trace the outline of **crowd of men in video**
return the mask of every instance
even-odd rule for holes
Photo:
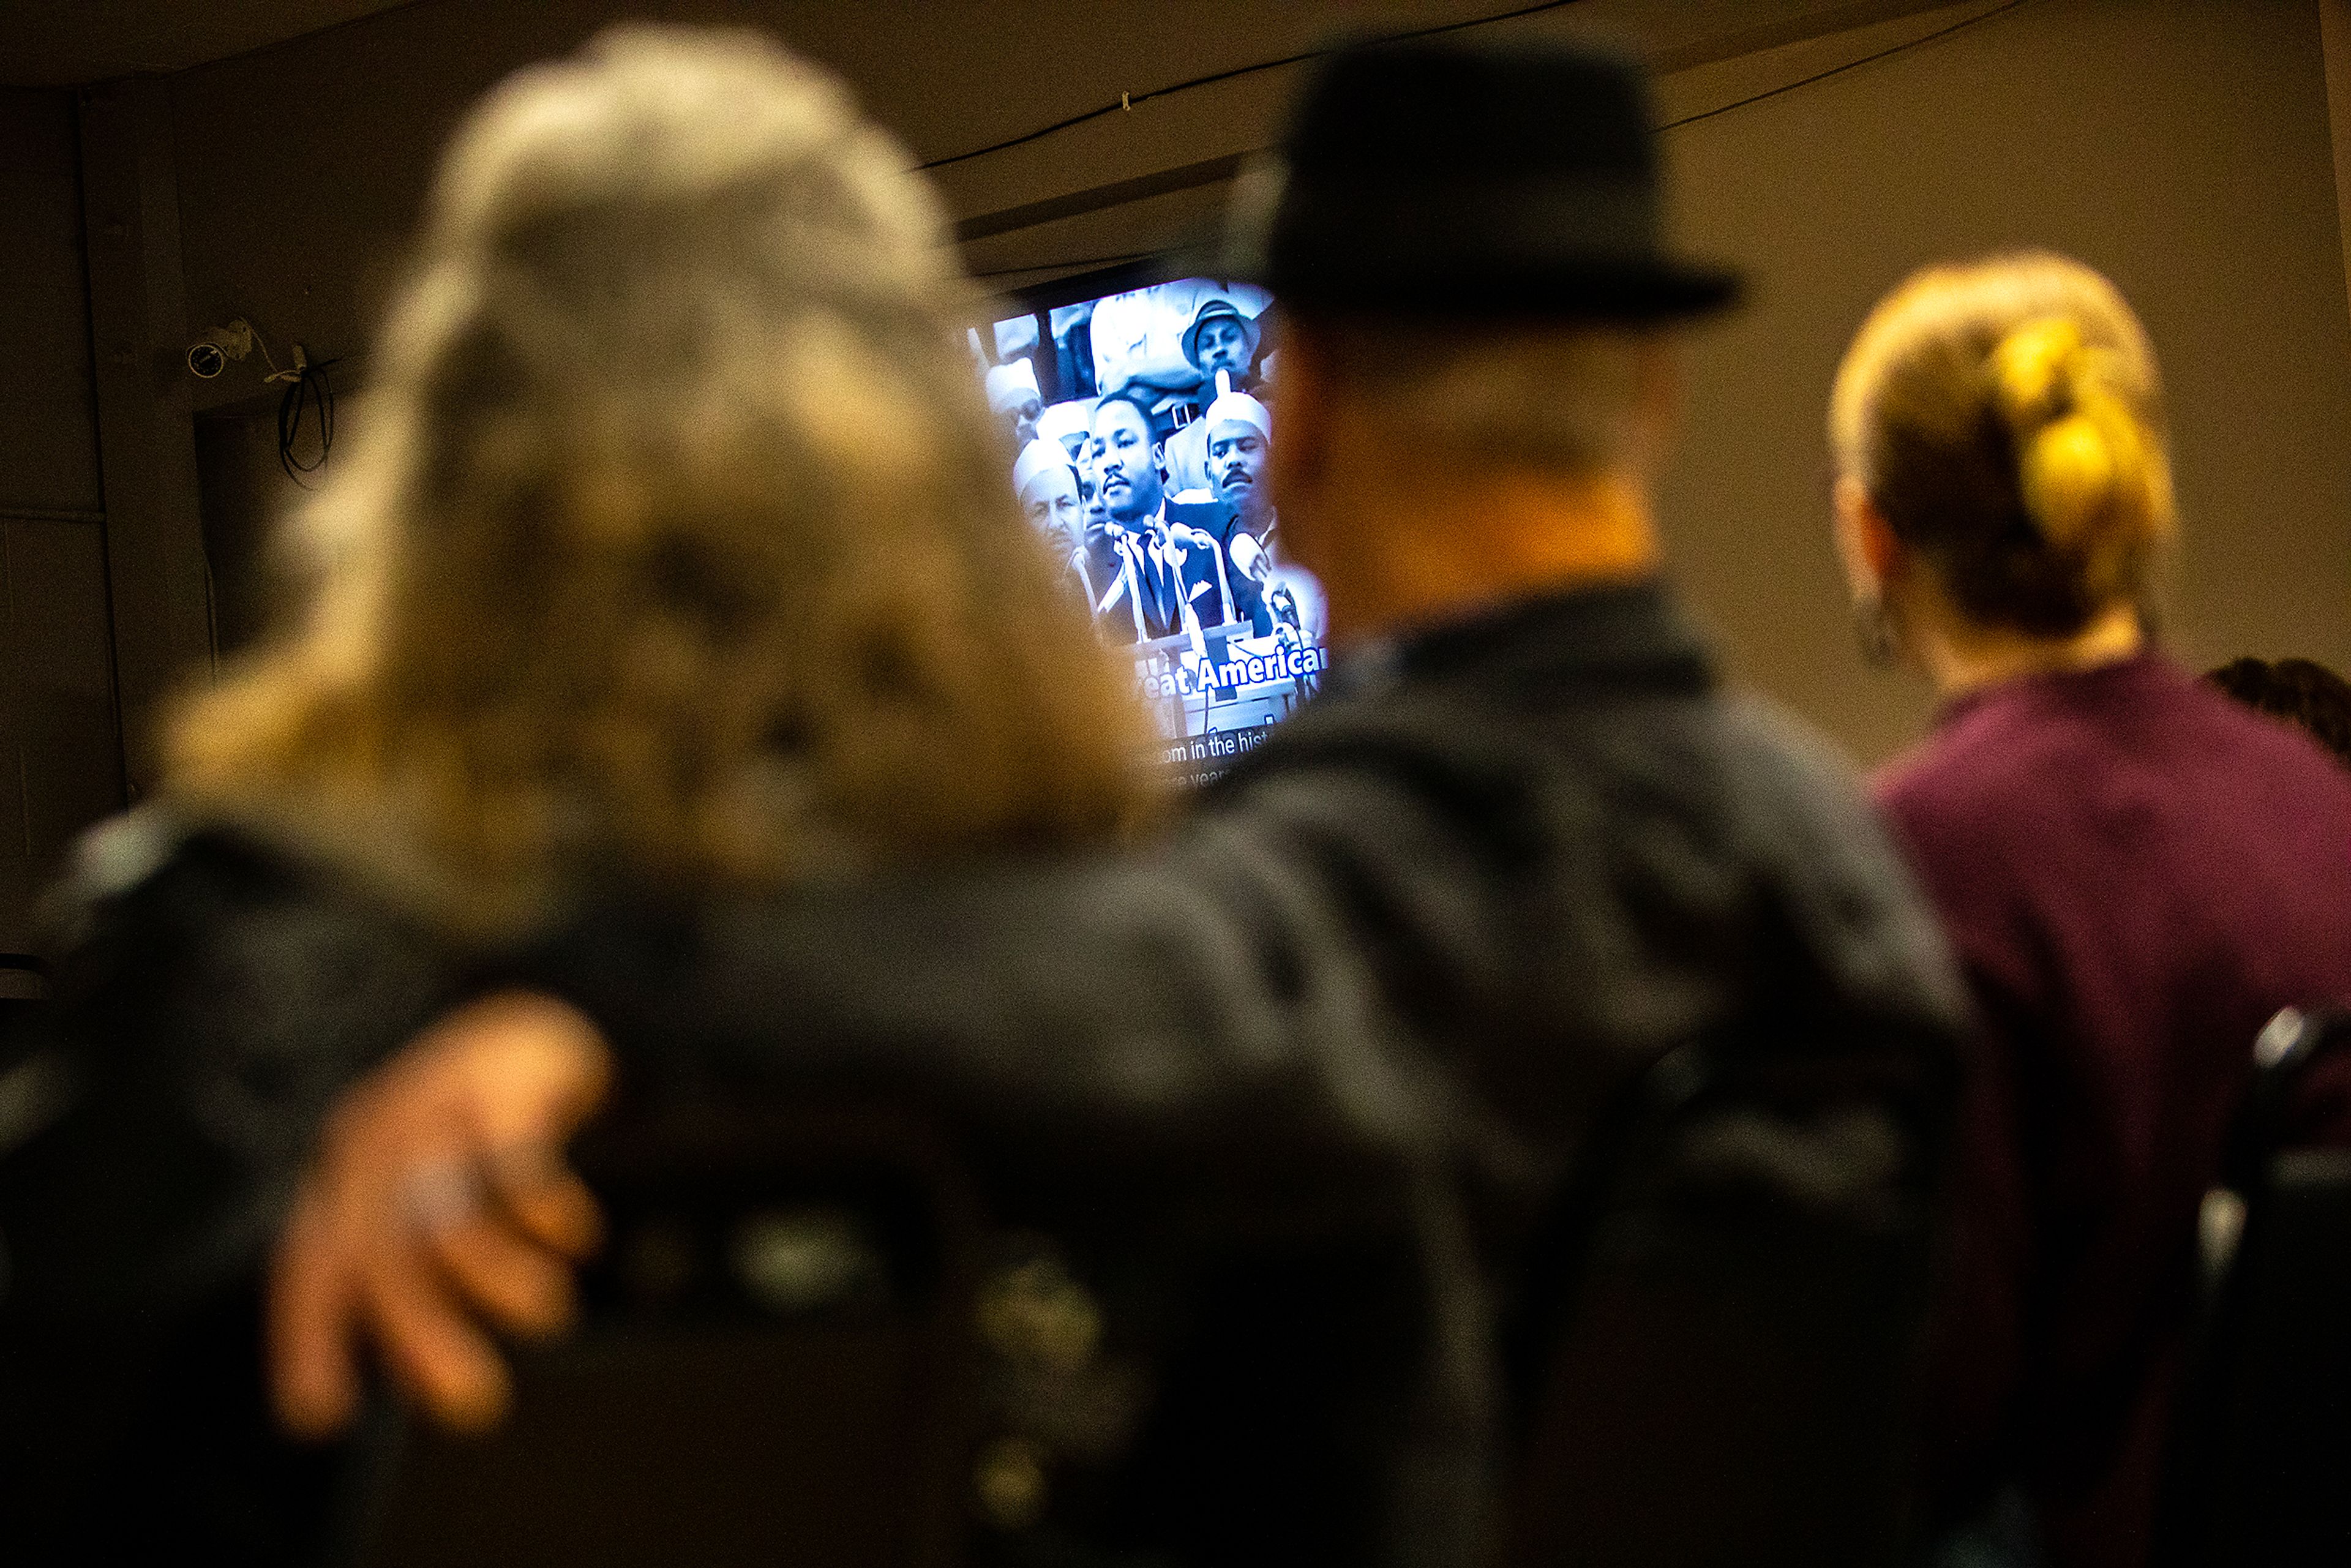
[[[986,381],[990,405],[1007,421],[1018,454],[1011,481],[1026,512],[1053,544],[1105,640],[1124,644],[1201,633],[1228,623],[1297,647],[1320,642],[1320,603],[1311,578],[1287,568],[1264,478],[1272,427],[1267,403],[1273,368],[1263,353],[1267,295],[1256,288],[1187,278],[998,323]]]

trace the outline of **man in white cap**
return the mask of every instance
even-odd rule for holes
[[[1186,429],[1202,433],[1203,460],[1209,490],[1229,512],[1229,520],[1218,541],[1227,554],[1236,619],[1249,619],[1261,636],[1274,630],[1265,601],[1265,591],[1280,563],[1276,544],[1277,518],[1264,479],[1270,447],[1271,416],[1264,404],[1246,392],[1231,392],[1216,398],[1201,419]]]
[[[1056,443],[1040,438],[1029,443],[1021,451],[1012,471],[1013,487],[1026,516],[1046,539],[1058,559],[1066,559],[1077,549],[1081,538],[1081,497],[1077,475],[1061,448]]]
[[[986,392],[991,410],[1007,420],[1016,450],[1026,445],[1037,434],[1037,423],[1044,406],[1033,365],[1024,357],[989,369],[986,374]]]
[[[1272,554],[1276,523],[1272,505],[1264,484],[1264,470],[1270,444],[1271,418],[1263,402],[1245,392],[1230,392],[1214,400],[1198,423],[1205,433],[1207,477],[1216,497],[1234,510],[1238,530],[1245,530],[1267,554]]]

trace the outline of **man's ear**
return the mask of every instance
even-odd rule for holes
[[[1839,558],[1854,598],[1884,598],[1887,584],[1901,571],[1905,551],[1903,545],[1861,481],[1853,475],[1840,475],[1835,483],[1834,502],[1835,542]]]

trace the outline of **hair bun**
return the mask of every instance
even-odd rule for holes
[[[2001,340],[1991,358],[1996,404],[2016,444],[2020,490],[2029,517],[2045,539],[2060,548],[2079,549],[2123,500],[2147,491],[2149,457],[2138,422],[2116,391],[2116,356],[2085,343],[2077,322],[2066,317],[2043,317],[2021,324]],[[2152,532],[2157,525],[2152,506],[2134,508],[2132,533]]]
[[[2057,415],[2072,389],[2074,371],[2085,351],[2078,326],[2067,317],[2046,317],[2021,325],[2008,333],[1994,350],[1990,361],[1998,408],[2011,430],[2022,436]]]
[[[2115,497],[2119,465],[2114,442],[2104,423],[2086,412],[2075,412],[2045,424],[2029,438],[2021,454],[2019,484],[2027,510],[2043,538],[2061,548],[2077,545]]]

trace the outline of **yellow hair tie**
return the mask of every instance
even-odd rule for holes
[[[2069,318],[2054,317],[2030,321],[2011,330],[1997,346],[1990,361],[2001,410],[2010,425],[2021,432],[2051,417],[2085,350],[2078,327]]]
[[[2022,455],[2019,480],[2026,507],[2045,538],[2060,547],[2078,542],[2114,497],[2119,462],[2105,422],[2086,412],[2077,412],[2046,424],[2031,439]]]
[[[2114,351],[2085,345],[2077,323],[2065,317],[2031,320],[2011,330],[1996,347],[1990,362],[1998,406],[2018,443],[2020,488],[2028,513],[2046,539],[2063,548],[2081,547],[2109,511],[2129,494],[2143,491],[2148,483],[2149,456],[2138,420],[2113,389],[2123,365]]]

